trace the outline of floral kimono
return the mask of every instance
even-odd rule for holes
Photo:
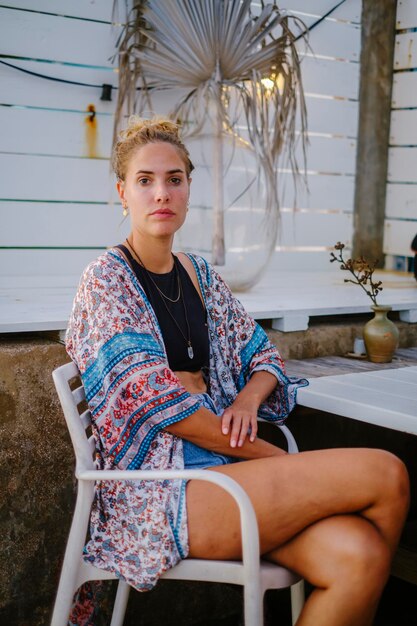
[[[106,469],[183,469],[182,440],[166,431],[166,427],[187,417],[199,409],[201,400],[186,391],[169,367],[158,321],[144,291],[132,270],[118,250],[114,249],[104,254],[86,268],[76,296],[67,334],[67,351],[79,368],[92,416],[99,466]],[[90,539],[85,548],[85,559],[96,566],[113,572],[140,591],[152,589],[163,572],[188,555],[188,540],[184,480],[167,481],[115,482],[98,482],[91,514]],[[209,392],[218,415],[232,403],[254,371],[265,370],[277,377],[277,388],[260,408],[259,416],[281,424],[294,406],[298,386],[307,384],[306,380],[291,380],[285,375],[282,360],[262,329],[251,319],[214,269],[201,257],[188,255],[195,268],[207,311],[210,348]]]

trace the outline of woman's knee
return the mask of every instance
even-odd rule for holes
[[[387,544],[383,539],[380,533],[368,522],[361,523],[356,529],[351,529],[345,535],[343,541],[343,545],[339,545],[339,567],[345,570],[348,576],[356,576],[370,578],[376,581],[386,578],[389,572],[391,563],[391,553]]]
[[[317,586],[328,587],[335,585],[341,585],[351,588],[355,586],[362,587],[368,594],[374,587],[377,591],[385,582],[389,574],[391,562],[391,554],[389,548],[377,530],[371,523],[356,515],[332,517],[320,524],[323,537],[321,548],[322,559],[317,558],[316,568],[311,582]]]
[[[378,472],[382,486],[382,492],[386,500],[390,500],[395,511],[399,513],[408,511],[409,499],[409,477],[407,469],[404,463],[396,456],[390,452],[383,450],[375,450],[374,454],[379,456],[379,464],[376,470]]]
[[[408,505],[410,488],[408,471],[404,463],[396,456],[388,452],[390,455],[389,480],[391,484],[391,488],[394,493]]]

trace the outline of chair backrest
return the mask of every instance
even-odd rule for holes
[[[94,461],[95,441],[94,437],[90,434],[91,418],[91,414],[85,403],[85,393],[78,368],[73,362],[71,362],[60,367],[53,371],[52,375],[57,392],[64,414],[76,457],[76,470],[79,471],[95,469]]]

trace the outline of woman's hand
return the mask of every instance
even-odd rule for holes
[[[263,401],[267,398],[277,385],[277,380],[274,375],[266,371],[258,371],[253,373],[250,379],[245,386],[239,393],[232,404],[223,412],[221,421],[222,427],[222,432],[225,436],[230,433],[230,446],[233,448],[238,447],[242,447],[248,434],[251,444],[255,441],[258,428],[257,423],[257,416],[259,408]]]
[[[225,436],[230,432],[230,447],[242,447],[249,432],[249,442],[255,442],[258,427],[257,424],[257,412],[260,405],[256,402],[250,403],[242,398],[238,395],[235,401],[223,412],[221,422],[222,428],[222,432]]]

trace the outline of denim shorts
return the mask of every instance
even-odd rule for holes
[[[185,469],[198,469],[228,464],[238,461],[240,460],[234,457],[230,457],[226,455],[219,454],[196,445],[191,442],[184,439],[183,444],[184,465]],[[211,398],[206,392],[201,394],[196,394],[196,397],[201,401],[201,405],[215,413],[217,413]]]

